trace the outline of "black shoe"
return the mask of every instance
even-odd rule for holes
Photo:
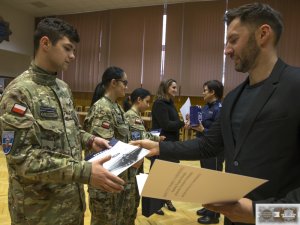
[[[165,204],[168,209],[169,210],[175,212],[176,210],[176,209],[172,203],[171,201],[166,201],[166,203]]]
[[[215,224],[219,223],[219,218],[215,218],[207,216],[203,216],[203,217],[198,218],[198,223],[203,224]]]
[[[206,208],[202,208],[202,209],[197,210],[196,214],[200,216],[205,216],[207,212],[207,209]]]
[[[164,213],[161,209],[155,212],[155,213],[159,215],[164,215]]]

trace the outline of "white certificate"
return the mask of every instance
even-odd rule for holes
[[[182,106],[180,109],[180,111],[184,120],[184,122],[188,121],[186,119],[186,115],[190,113],[190,108],[191,104],[189,96],[186,101]]]
[[[137,162],[143,158],[148,154],[149,150],[128,144],[125,143],[121,141],[115,141],[116,143],[114,144],[112,148],[99,152],[92,156],[88,161],[91,162],[104,157],[108,155],[111,155],[112,159],[108,161],[103,164],[104,165],[102,166],[111,172],[116,175],[118,175]]]

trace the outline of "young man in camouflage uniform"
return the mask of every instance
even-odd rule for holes
[[[12,225],[38,224],[43,225],[59,224],[64,225],[82,225],[85,208],[85,202],[83,184],[88,184],[109,192],[118,192],[123,190],[124,181],[105,170],[102,165],[108,158],[91,163],[81,160],[82,147],[95,151],[99,151],[108,145],[107,141],[80,130],[77,116],[73,105],[71,92],[67,84],[57,78],[56,73],[67,68],[70,62],[74,60],[75,43],[79,41],[79,36],[74,28],[60,19],[45,18],[38,25],[34,37],[35,57],[28,70],[11,82],[2,95],[0,111],[0,122],[2,141],[10,140],[3,149],[6,156],[9,175],[9,184],[8,199]]]

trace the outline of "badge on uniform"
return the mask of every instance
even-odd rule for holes
[[[44,118],[54,119],[58,118],[58,114],[56,108],[49,107],[45,106],[40,106],[40,116]]]
[[[8,155],[10,151],[11,151],[14,140],[14,131],[3,131],[2,134],[2,147],[4,154]]]
[[[102,127],[106,129],[109,129],[110,128],[110,124],[107,122],[102,122],[101,128]]]
[[[143,124],[143,121],[140,119],[135,119],[135,124],[139,124],[139,125]]]
[[[27,110],[27,107],[23,105],[21,105],[17,103],[15,103],[11,110],[11,112],[13,112],[20,115],[20,116],[24,116]]]
[[[133,131],[132,133],[131,131],[131,139],[134,140],[141,140],[142,139],[141,136],[141,132],[137,131]]]

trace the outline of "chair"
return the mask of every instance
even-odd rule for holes
[[[144,110],[143,116],[147,117],[151,117],[151,110],[146,110],[145,112]]]
[[[82,112],[83,107],[79,105],[77,106],[76,107],[76,111],[78,112]]]
[[[84,112],[88,112],[90,108],[90,106],[85,106],[84,108]]]

